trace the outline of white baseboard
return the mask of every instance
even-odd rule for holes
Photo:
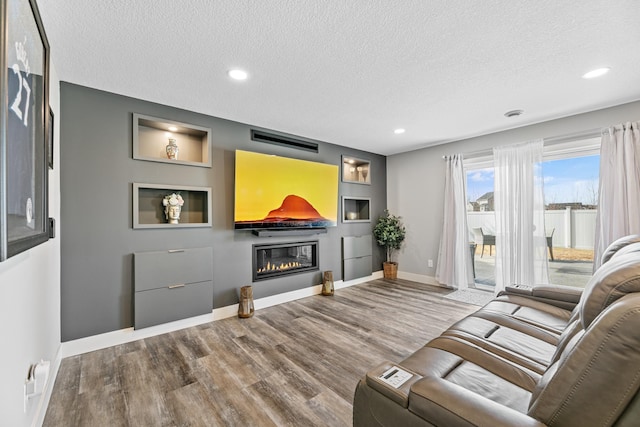
[[[435,277],[406,272],[398,271],[398,278],[426,284],[438,286],[445,287],[436,280]]]
[[[51,397],[62,359],[62,345],[59,345],[53,361],[51,362],[50,367],[49,376],[45,385],[45,389],[40,397],[34,417],[32,421],[32,427],[42,426]]]
[[[213,309],[212,313],[136,330],[132,327],[79,339],[62,343],[59,353],[60,359],[134,341],[222,319],[237,316],[238,310],[238,304]],[[320,294],[322,285],[314,286],[254,300],[254,306],[257,310],[315,295]],[[339,289],[352,286],[372,280],[382,278],[382,271],[378,271],[369,276],[345,282],[341,280],[334,282],[334,288]]]
[[[374,272],[370,276],[359,278],[348,281],[342,281],[342,280],[334,282],[334,288],[339,289],[348,287],[367,282],[373,280],[380,279],[383,277],[383,273],[381,270]]]

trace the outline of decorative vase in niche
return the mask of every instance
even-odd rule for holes
[[[166,219],[169,224],[179,224],[181,209],[184,203],[184,201],[180,194],[173,193],[164,197],[163,202],[164,210]]]
[[[166,146],[166,152],[168,159],[173,160],[177,160],[178,158],[179,148],[177,144],[177,142],[175,138],[169,138],[169,142]]]

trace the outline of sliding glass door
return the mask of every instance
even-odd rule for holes
[[[549,274],[551,283],[580,287],[584,287],[592,274],[595,231],[595,220],[597,212],[599,177],[599,167],[598,140],[585,140],[545,148],[545,158],[543,165],[545,204],[545,223],[549,261]],[[473,253],[476,287],[495,287],[495,252],[501,249],[495,246],[495,216],[493,199],[494,179],[494,172],[491,156],[486,158],[465,160],[467,193],[467,213],[470,247]]]

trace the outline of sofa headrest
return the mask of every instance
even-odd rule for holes
[[[640,234],[635,234],[622,237],[616,240],[607,247],[603,253],[601,257],[601,264],[605,264],[617,251],[624,247],[633,243],[640,242]]]
[[[637,243],[632,243],[619,249],[619,250],[614,253],[610,259],[611,260],[623,255],[626,254],[634,252],[640,252],[640,242],[635,242]]]
[[[580,301],[581,319],[584,328],[587,329],[596,317],[613,302],[627,294],[636,292],[640,292],[640,252],[633,252],[617,256],[601,266],[594,274],[587,285]]]

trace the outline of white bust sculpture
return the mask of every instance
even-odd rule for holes
[[[178,224],[180,218],[181,208],[184,203],[184,201],[180,194],[173,193],[164,197],[163,201],[165,216],[169,224]]]

